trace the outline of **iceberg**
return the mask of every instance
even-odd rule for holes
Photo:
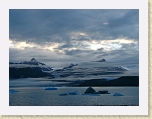
[[[111,94],[106,90],[102,90],[97,92],[101,93],[99,94]]]
[[[93,96],[100,96],[100,93],[95,91],[90,85],[82,95]]]
[[[77,95],[77,92],[79,91],[74,91],[72,92],[71,92],[59,94],[59,96],[63,96],[72,95]]]
[[[45,88],[45,90],[57,90],[57,88],[53,87],[48,87],[50,88]]]
[[[122,94],[118,93],[114,93],[113,96],[125,96]]]
[[[87,94],[91,94],[97,92],[90,86],[89,86],[84,93]]]
[[[68,92],[69,95],[77,95],[77,92],[79,91],[76,91],[72,92]]]
[[[20,91],[16,90],[10,89],[12,90],[9,90],[10,95],[11,94],[13,94]]]

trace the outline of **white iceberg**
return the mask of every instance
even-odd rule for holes
[[[61,93],[63,94],[59,94],[59,96],[67,96],[69,94],[67,93]]]

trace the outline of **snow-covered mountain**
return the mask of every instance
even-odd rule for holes
[[[29,61],[25,61],[18,63],[14,63],[10,62],[9,65],[9,67],[20,68],[25,68],[32,67],[30,68],[35,67],[40,67],[41,68],[43,72],[51,72],[53,69],[43,63],[39,62],[34,58],[33,58]]]
[[[52,73],[54,76],[61,79],[61,78],[67,80],[81,80],[96,79],[100,79],[104,78],[113,79],[117,77],[124,76],[133,76],[138,74],[132,74],[129,69],[125,67],[120,65],[109,62],[82,62],[78,64],[75,64],[71,63],[70,65],[63,68],[62,69],[54,70]]]
[[[86,62],[72,63],[69,62],[69,65],[65,65],[65,66],[59,69],[54,68],[54,69],[48,66],[43,63],[39,62],[34,58],[33,57],[30,61],[26,61],[18,63],[14,63],[10,62],[9,67],[9,74],[10,78],[16,78],[25,77],[23,78],[32,77],[36,78],[39,77],[45,77],[56,78],[56,80],[83,80],[96,79],[100,79],[105,78],[110,80],[113,79],[123,76],[138,76],[139,74],[139,73],[138,69],[130,69],[128,68],[128,64],[123,65],[123,64],[111,62],[106,62],[105,58],[100,61],[96,62],[89,62],[91,61]],[[131,65],[130,63],[129,66]]]
[[[43,63],[39,62],[34,58],[33,58],[29,61],[25,61],[20,63],[23,64],[35,65],[46,65]]]
[[[26,61],[18,63],[14,63],[10,62],[9,65],[9,77],[12,78],[29,77],[39,77],[50,76],[52,77],[51,71],[52,73],[53,69],[43,63],[39,62],[34,58],[33,57],[30,61]]]

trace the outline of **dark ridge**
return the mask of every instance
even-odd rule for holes
[[[104,59],[102,59],[97,61],[95,62],[106,62],[106,60]]]
[[[107,62],[106,59],[102,59],[95,61],[90,61],[93,62]]]
[[[94,79],[90,80],[87,80],[78,85],[79,86],[139,86],[139,76],[123,76],[119,78],[114,80],[108,80],[110,81],[101,79],[92,80]]]
[[[26,78],[30,77],[31,78],[46,77],[49,76],[47,77],[53,78],[53,75],[49,73],[43,72],[42,73],[42,69],[39,67],[28,67],[24,68],[9,68],[9,78]]]

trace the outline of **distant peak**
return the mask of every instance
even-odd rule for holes
[[[106,62],[106,60],[104,59],[102,59],[97,61],[95,62]]]
[[[107,60],[104,59],[102,59],[98,61],[102,62],[105,62]]]
[[[39,62],[34,58],[33,58],[29,61],[34,62]]]

